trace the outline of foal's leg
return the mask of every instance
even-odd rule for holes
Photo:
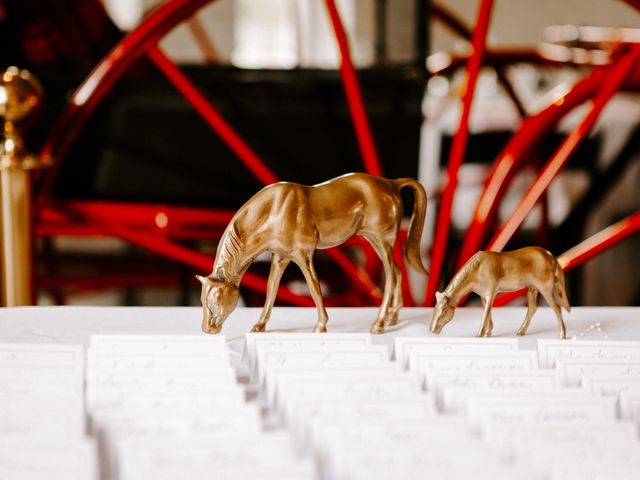
[[[385,274],[385,282],[383,298],[379,311],[377,319],[372,325],[370,329],[370,333],[383,333],[384,329],[385,323],[393,321],[393,317],[389,315],[389,310],[394,292],[394,288],[396,277],[394,269],[395,265],[392,254],[392,247],[390,243],[381,238],[376,238],[367,236],[366,238],[372,246],[382,261]],[[397,321],[397,311],[395,320]]]
[[[544,289],[540,289],[540,292],[554,312],[559,322],[560,336],[561,340],[566,338],[566,330],[565,325],[563,321],[562,314],[560,307],[555,300],[553,293],[553,286],[549,287],[545,287]]]
[[[265,302],[259,321],[253,327],[251,331],[254,332],[264,332],[265,328],[270,316],[277,292],[281,277],[288,264],[290,263],[290,259],[278,254],[273,253],[268,282]]]
[[[527,296],[528,308],[526,316],[517,334],[521,336],[525,335],[529,326],[532,317],[537,309],[537,298],[538,292],[534,287],[529,287],[527,292]]]
[[[299,252],[294,259],[300,268],[304,276],[312,297],[317,307],[318,321],[313,331],[317,333],[322,333],[326,332],[326,325],[328,320],[328,316],[323,304],[323,301],[319,284],[313,263],[313,253]]]
[[[495,297],[495,291],[493,291],[488,294],[482,296],[483,308],[484,306],[481,328],[477,336],[480,337],[491,337],[493,326],[491,314],[491,310],[493,301]]]

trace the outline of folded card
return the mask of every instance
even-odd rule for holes
[[[634,361],[611,359],[563,359],[558,358],[556,361],[556,368],[562,377],[566,385],[572,387],[578,386],[582,377],[615,377],[640,378],[640,361]]]
[[[409,357],[409,369],[423,373],[429,371],[444,372],[448,373],[464,371],[503,372],[516,371],[525,371],[537,369],[537,357],[534,351],[518,351],[498,353],[492,352],[478,352],[471,354],[436,354],[416,352],[411,353]]]
[[[183,335],[131,334],[95,334],[90,336],[90,349],[99,350],[115,353],[203,353],[222,350],[226,350],[226,338],[222,335]]]
[[[408,365],[410,355],[415,352],[422,353],[444,354],[451,353],[467,354],[472,355],[476,352],[506,352],[517,351],[519,348],[517,339],[485,338],[443,338],[421,337],[396,337],[394,340],[394,351],[395,359],[399,362],[406,368]]]
[[[540,363],[540,368],[553,368],[557,359],[613,360],[640,361],[640,342],[634,341],[612,341],[590,340],[553,340],[539,339],[537,344]]]
[[[371,345],[371,334],[349,333],[326,333],[319,335],[312,333],[279,333],[271,332],[267,335],[260,333],[250,333],[246,334],[245,353],[253,377],[257,359],[257,351],[264,348],[285,348],[290,350],[299,349],[305,350],[310,349],[356,348]]]

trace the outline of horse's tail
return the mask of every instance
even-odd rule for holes
[[[570,312],[570,306],[566,292],[565,285],[564,275],[563,270],[559,263],[556,260],[554,267],[554,289],[557,296],[561,304],[567,312]]]
[[[395,181],[399,188],[408,187],[412,189],[414,196],[414,202],[412,214],[409,227],[408,238],[405,247],[405,255],[408,262],[415,270],[425,275],[429,274],[423,265],[420,253],[420,248],[421,240],[426,213],[427,199],[426,193],[423,187],[417,180],[410,178],[400,178]]]

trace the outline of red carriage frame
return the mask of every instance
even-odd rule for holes
[[[471,32],[453,14],[433,4],[431,13],[456,33],[471,40],[472,52],[467,58],[453,60],[448,69],[466,63],[466,77],[461,114],[447,164],[447,179],[441,192],[430,264],[430,274],[424,298],[415,300],[411,294],[401,251],[407,233],[401,231],[394,255],[403,270],[403,291],[406,305],[432,305],[435,291],[439,284],[446,253],[458,172],[462,164],[469,135],[468,121],[480,68],[486,64],[495,66],[499,80],[524,119],[521,125],[494,163],[464,239],[456,264],[460,266],[479,248],[502,250],[580,143],[589,133],[602,110],[614,94],[622,88],[636,88],[640,82],[640,44],[620,45],[611,64],[596,67],[561,98],[538,113],[527,117],[502,70],[504,65],[515,61],[548,62],[532,52],[489,51],[486,42],[494,0],[479,0],[475,29]],[[149,14],[140,25],[125,36],[103,59],[76,90],[41,150],[40,156],[55,166],[42,173],[34,205],[36,235],[101,235],[114,236],[141,247],[150,252],[187,265],[202,272],[211,270],[214,258],[179,244],[183,239],[217,239],[232,216],[232,211],[152,204],[94,201],[62,201],[51,198],[50,191],[61,164],[85,123],[105,96],[133,63],[141,57],[149,59],[257,179],[264,185],[278,181],[274,173],[179,68],[158,47],[159,40],[177,25],[214,0],[169,0]],[[510,180],[524,163],[527,149],[554,129],[560,119],[575,107],[590,100],[589,112],[569,134],[543,167],[517,207],[488,242],[489,230]],[[347,38],[334,0],[324,0],[340,53],[340,73],[365,172],[377,175],[383,174],[367,117]],[[353,282],[355,294],[342,298],[342,303],[352,305],[378,303],[380,291],[374,279],[376,257],[364,242],[354,239],[349,244],[362,248],[366,258],[364,265],[353,262],[341,247],[326,252]],[[590,237],[558,257],[564,269],[571,269],[640,230],[640,211]],[[281,286],[277,297],[293,305],[312,306],[312,300]],[[242,285],[262,292],[266,291],[266,279],[247,271]],[[504,304],[516,297],[517,293],[500,297],[495,304]],[[639,11],[640,0],[622,0]]]

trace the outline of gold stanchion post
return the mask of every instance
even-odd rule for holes
[[[16,306],[33,304],[33,260],[30,170],[41,167],[41,162],[27,151],[17,128],[40,106],[42,95],[42,88],[36,78],[25,70],[10,66],[0,77],[0,116],[3,120],[3,137],[0,148],[0,290],[2,306]]]

